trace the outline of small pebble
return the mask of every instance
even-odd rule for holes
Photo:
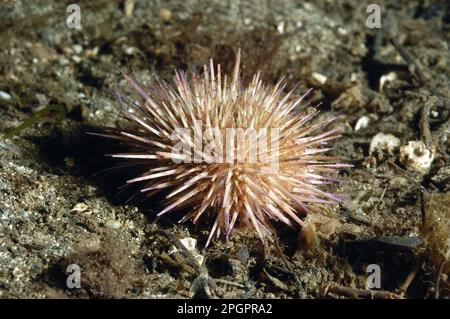
[[[80,56],[74,55],[73,57],[72,55],[72,59],[76,64],[77,62],[77,64],[81,62],[82,60]]]
[[[285,23],[286,22],[282,21],[278,24],[277,29],[277,31],[281,34],[283,34],[285,30]]]
[[[48,106],[49,102],[48,98],[43,94],[39,93],[38,92],[35,96],[39,103],[39,105],[44,107]]]
[[[363,117],[359,118],[355,125],[355,126],[354,130],[357,131],[361,129],[367,128],[370,122],[370,118],[367,116],[361,116]]]
[[[6,92],[2,91],[0,91],[0,98],[4,99],[5,100],[11,100],[12,96]]]
[[[125,0],[124,7],[124,15],[127,16],[127,17],[132,15],[134,11],[135,5],[135,1],[133,0]]]
[[[122,225],[123,224],[119,221],[115,220],[108,220],[105,224],[105,225],[107,228],[115,230],[115,229],[119,229]]]
[[[348,30],[342,27],[338,27],[338,33],[341,35],[346,35],[350,32]]]
[[[71,210],[71,212],[81,213],[87,211],[89,208],[87,204],[83,203],[77,203]]]
[[[373,153],[377,151],[386,151],[390,154],[393,154],[393,151],[400,146],[400,141],[398,138],[391,134],[387,134],[383,133],[380,132],[373,137],[370,143],[369,152],[370,154]]]
[[[389,185],[392,189],[397,190],[405,189],[408,185],[408,183],[409,183],[407,179],[403,177],[397,176],[398,177],[394,177],[389,181]]]
[[[314,80],[318,82],[318,83],[322,85],[326,83],[327,79],[328,78],[324,75],[317,72],[313,72],[311,75]]]
[[[79,44],[75,44],[74,46],[73,44],[73,49],[75,53],[79,55],[83,51],[83,47]]]
[[[127,47],[125,50],[125,54],[129,55],[133,55],[136,52],[138,52],[137,48],[133,47]]]
[[[394,72],[390,72],[386,74],[381,76],[379,82],[379,91],[382,91],[385,84],[389,82],[391,82],[397,79],[397,74]]]
[[[172,13],[169,9],[165,8],[161,8],[159,13],[161,18],[162,18],[164,22],[168,22],[170,21],[172,17]]]

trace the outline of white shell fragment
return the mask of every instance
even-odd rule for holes
[[[89,206],[86,204],[82,202],[78,203],[71,209],[71,212],[80,213],[82,213],[89,210]]]
[[[385,134],[380,132],[373,137],[370,143],[369,152],[371,155],[373,152],[380,151],[386,151],[390,154],[393,154],[393,151],[400,146],[400,141],[398,138],[391,134]]]
[[[0,91],[0,98],[6,100],[11,100],[12,96],[11,98],[11,95],[4,91]]]
[[[420,141],[409,141],[407,145],[400,147],[400,162],[408,168],[418,171],[425,172],[429,170],[434,159],[435,151],[434,147],[432,145],[428,150],[424,143]]]
[[[328,78],[324,75],[317,72],[313,72],[311,75],[312,78],[320,84],[322,85],[326,83],[327,79]]]
[[[361,116],[357,121],[355,125],[354,130],[357,131],[361,129],[367,128],[370,122],[370,120],[369,116]]]
[[[135,1],[133,0],[125,0],[124,5],[124,15],[127,17],[131,16],[133,14],[135,6]]]
[[[285,30],[285,23],[286,22],[282,21],[278,24],[277,28],[277,32],[278,30],[279,34],[283,34]]]
[[[121,228],[122,224],[120,221],[114,219],[110,219],[112,220],[108,220],[105,224],[105,228],[106,226],[107,228],[115,230]]]
[[[397,79],[397,74],[394,72],[390,72],[380,77],[379,84],[379,91],[382,91],[384,86],[387,82],[391,82]]]

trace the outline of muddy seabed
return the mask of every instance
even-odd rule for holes
[[[446,1],[378,1],[381,11],[381,28],[368,28],[367,2],[361,1],[192,1],[79,1],[82,30],[68,29],[66,8],[72,1],[17,1],[0,2],[0,132],[9,136],[0,142],[0,298],[105,297],[167,298],[200,296],[247,298],[394,297],[421,298],[448,297],[450,176],[449,156],[450,10]],[[103,141],[86,137],[84,132],[87,126],[119,126],[123,124],[118,103],[108,95],[108,84],[120,80],[118,69],[132,68],[142,83],[150,83],[153,72],[168,80],[175,68],[199,67],[212,57],[229,72],[238,46],[242,48],[243,73],[248,77],[260,68],[264,80],[272,84],[284,74],[289,88],[299,83],[296,94],[315,88],[308,101],[312,104],[322,102],[319,120],[337,116],[334,126],[342,129],[342,138],[335,142],[334,154],[353,164],[354,168],[342,170],[341,176],[347,181],[336,190],[349,196],[348,202],[335,207],[317,207],[306,219],[308,226],[300,232],[281,229],[279,238],[263,248],[256,236],[244,230],[236,231],[230,242],[216,241],[207,250],[203,249],[210,224],[196,228],[169,218],[153,224],[154,203],[148,201],[137,206],[127,204],[115,192],[111,176],[97,178],[92,176],[102,165]],[[380,265],[381,287],[375,295],[366,290],[367,267],[372,264]],[[70,263],[81,266],[82,289],[68,289],[66,268]],[[173,246],[194,239],[198,241],[194,251],[189,254]],[[204,267],[198,267],[192,260],[198,254],[208,259]]]

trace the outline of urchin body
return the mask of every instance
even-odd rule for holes
[[[117,139],[129,147],[129,152],[109,155],[115,158],[123,158],[130,166],[134,163],[143,167],[142,174],[125,182],[138,185],[141,192],[151,196],[161,192],[165,199],[158,216],[182,209],[187,212],[180,221],[191,220],[195,223],[207,216],[214,221],[207,243],[215,236],[223,234],[228,238],[234,225],[247,225],[254,229],[262,240],[271,230],[273,221],[281,222],[292,227],[303,224],[298,213],[309,211],[309,205],[316,203],[338,203],[341,198],[322,189],[323,185],[338,181],[333,177],[339,168],[348,165],[335,162],[336,158],[323,155],[331,149],[323,146],[339,136],[337,130],[319,131],[332,120],[312,125],[310,121],[318,112],[298,114],[294,109],[303,101],[304,97],[293,98],[293,92],[283,93],[284,86],[281,80],[274,86],[263,85],[258,73],[247,86],[242,85],[239,76],[240,56],[238,52],[232,77],[223,76],[219,65],[205,66],[202,76],[194,72],[189,76],[182,72],[176,72],[171,85],[157,78],[155,84],[147,90],[130,77],[124,76],[141,100],[135,101],[123,97],[116,91],[125,116],[129,119],[130,128],[126,130],[113,130],[101,136]]]

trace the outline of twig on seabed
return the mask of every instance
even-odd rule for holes
[[[192,267],[194,267],[198,274],[198,275],[191,284],[191,289],[194,294],[194,298],[197,294],[203,298],[213,298],[212,290],[217,290],[217,284],[215,280],[209,274],[204,261],[201,265],[194,256],[183,244],[176,236],[169,232],[161,229],[158,229],[153,232],[162,235],[169,239],[172,243],[181,253]]]
[[[439,270],[437,276],[435,290],[435,299],[439,299],[440,288],[440,284],[442,272],[446,262],[444,259],[441,264],[439,268]]]
[[[399,295],[403,297],[405,294],[410,285],[416,276],[418,271],[421,267],[423,264],[424,260],[422,259],[421,258],[415,265],[408,275],[405,280],[399,288]]]
[[[430,81],[430,79],[429,75],[424,72],[421,66],[417,60],[395,39],[391,37],[390,41],[392,44],[407,63],[410,71],[414,76],[416,76],[422,85]]]
[[[436,99],[434,97],[430,97],[423,105],[421,113],[421,117],[419,125],[420,127],[420,133],[422,141],[426,146],[428,150],[432,144],[432,140],[430,128],[429,123],[429,115],[431,108],[431,106],[435,104]]]
[[[301,283],[300,279],[298,275],[292,267],[288,260],[286,258],[282,251],[278,241],[279,240],[275,239],[275,246],[276,250],[285,266],[290,273],[291,273],[295,280],[297,285],[297,293],[301,296],[303,291],[304,291],[303,285]]]
[[[197,259],[193,256],[193,255],[182,243],[176,236],[166,230],[158,229],[153,232],[162,235],[169,239],[172,243],[181,253],[186,259],[190,266],[194,267],[194,269],[200,273],[202,272],[204,267],[198,263]]]
[[[237,287],[243,289],[245,288],[245,286],[241,284],[234,282],[223,279],[214,279],[216,283],[221,283],[223,284],[232,286]]]
[[[439,128],[435,130],[432,134],[432,140],[434,145],[436,145],[440,144],[441,139],[445,136],[449,136],[450,134],[450,116],[445,122],[441,124]],[[447,107],[449,106],[447,103]]]
[[[379,290],[375,290],[361,289],[341,286],[336,284],[332,284],[326,289],[326,294],[331,293],[352,298],[359,298],[382,299],[402,299],[402,296],[388,291]]]

